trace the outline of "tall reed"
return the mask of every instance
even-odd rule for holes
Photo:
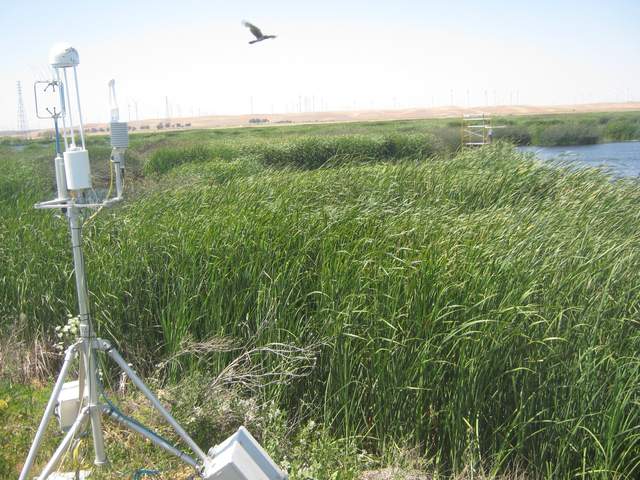
[[[640,189],[634,181],[612,181],[595,170],[570,171],[545,166],[505,145],[461,153],[453,158],[338,165],[314,170],[273,169],[252,157],[181,165],[154,182],[124,207],[101,216],[86,232],[86,256],[93,307],[101,335],[122,340],[125,355],[149,361],[147,368],[179,352],[186,341],[225,337],[248,348],[284,343],[313,350],[316,360],[303,377],[284,385],[273,384],[263,392],[291,412],[320,419],[338,435],[358,439],[362,447],[382,451],[394,441],[416,446],[443,471],[458,471],[472,462],[504,471],[515,465],[543,477],[634,478],[640,473],[640,375],[638,322],[640,273]],[[64,223],[46,214],[12,206],[2,198],[0,312],[4,329],[23,312],[31,329],[51,330],[74,307],[73,282]],[[237,354],[192,355],[169,370],[171,376],[194,369],[214,376]],[[266,370],[278,372],[281,359],[267,354],[252,359]]]

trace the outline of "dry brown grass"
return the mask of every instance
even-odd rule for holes
[[[28,343],[24,341],[20,326],[27,324],[23,313],[19,318],[7,331],[5,335],[0,336],[0,380],[24,383],[40,383],[55,373],[55,368],[62,354],[54,348],[54,343],[39,336]]]
[[[430,474],[413,471],[408,471],[398,468],[391,467],[383,469],[364,471],[359,480],[430,480],[434,477]]]
[[[415,470],[407,470],[395,467],[391,467],[383,469],[364,471],[360,477],[360,480],[434,480],[442,477],[441,476]],[[471,468],[452,478],[455,480],[527,480],[527,476],[517,470],[509,474],[497,476],[491,475],[483,472],[479,472]]]

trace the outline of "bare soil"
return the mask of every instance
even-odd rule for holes
[[[465,114],[482,113],[499,116],[520,115],[559,114],[579,113],[640,111],[640,102],[627,102],[625,103],[603,103],[547,106],[533,106],[521,105],[465,108],[452,106],[431,108],[423,108],[388,110],[341,111],[323,112],[291,113],[280,113],[272,114],[260,113],[249,115],[223,115],[177,118],[168,120],[164,119],[150,119],[130,122],[130,125],[138,128],[143,125],[149,126],[151,131],[155,131],[157,125],[168,121],[173,125],[180,123],[181,125],[190,124],[190,128],[209,128],[295,124],[333,123],[344,122],[381,121],[447,118],[459,117]],[[248,122],[252,119],[267,119],[268,123],[255,124]],[[91,124],[86,127],[106,127],[106,124]],[[180,128],[172,127],[172,130]]]
[[[483,113],[496,116],[517,116],[551,114],[557,114],[640,111],[640,102],[626,102],[624,103],[603,103],[539,106],[523,105],[475,107],[466,108],[454,106],[385,110],[340,111],[293,113],[276,113],[272,114],[262,113],[239,115],[219,115],[163,119],[157,118],[129,122],[130,126],[135,127],[137,131],[159,131],[158,124],[169,122],[171,126],[160,130],[172,130],[259,126],[273,126],[291,124],[307,124],[353,122],[454,118],[467,114]],[[87,133],[100,133],[99,128],[106,129],[107,123],[91,123],[86,125]],[[253,119],[267,119],[266,123],[249,123]],[[17,134],[17,132],[0,132],[0,136]],[[36,137],[39,131],[33,131],[29,136]],[[139,127],[149,127],[142,130]],[[91,132],[92,128],[98,132]]]

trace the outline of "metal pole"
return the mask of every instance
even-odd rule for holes
[[[70,99],[70,88],[66,96],[68,111],[70,127],[70,136],[71,146],[75,148],[75,137],[73,121]],[[63,68],[64,84],[66,88],[69,85],[67,75],[66,68]]]
[[[60,135],[58,121],[58,117],[54,115],[53,121],[54,119],[55,135],[55,143],[57,157],[62,155],[60,143]]]
[[[80,321],[81,346],[85,368],[88,391],[93,441],[95,457],[94,461],[96,465],[106,464],[106,455],[104,451],[104,442],[101,425],[101,410],[97,408],[99,395],[97,383],[97,373],[93,343],[95,336],[91,322],[89,307],[88,291],[86,281],[82,248],[82,226],[78,207],[72,206],[68,210],[73,256]]]
[[[78,431],[83,425],[90,414],[90,407],[87,407],[82,410],[49,461],[38,478],[38,480],[46,480],[60,460],[60,457],[64,454],[73,438],[75,437]]]
[[[59,94],[62,110],[63,135],[64,144],[66,151],[68,148],[68,135],[66,123],[66,111],[65,102],[64,89],[66,85],[62,83],[58,69],[56,67],[55,72],[56,78],[60,85],[62,85],[59,90]]]
[[[116,197],[121,199],[123,189],[122,185],[122,181],[124,166],[124,154],[122,150],[118,149],[114,149],[113,156],[112,156],[115,169],[116,196]]]
[[[64,199],[68,198],[66,185],[66,181],[64,167],[64,162],[61,150],[60,141],[60,135],[58,121],[58,117],[54,116],[55,134],[56,156],[54,160],[54,168],[55,170],[58,199]]]
[[[132,381],[148,399],[154,407],[165,419],[198,457],[205,463],[207,460],[207,456],[181,426],[164,407],[135,372],[112,346],[108,346],[105,350],[129,377]]]
[[[45,433],[48,424],[54,411],[60,392],[62,388],[68,371],[77,352],[78,344],[74,344],[67,349],[65,354],[65,358],[47,405],[26,460],[18,480],[26,480],[28,477],[39,448]]]
[[[77,70],[75,65],[73,68],[75,86],[77,102],[79,118],[79,128],[81,140],[82,148],[85,149],[85,142],[83,128],[84,128],[81,107],[79,91],[79,86],[77,76]]]

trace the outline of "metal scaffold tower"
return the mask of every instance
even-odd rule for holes
[[[22,134],[26,134],[28,130],[28,126],[26,116],[23,99],[22,92],[21,82],[17,80],[17,97],[18,101],[17,120],[17,128],[18,132]]]
[[[493,135],[493,130],[491,117],[484,113],[475,113],[473,114],[467,114],[463,115],[461,125],[461,143],[463,147],[471,147],[487,145],[491,143]]]

